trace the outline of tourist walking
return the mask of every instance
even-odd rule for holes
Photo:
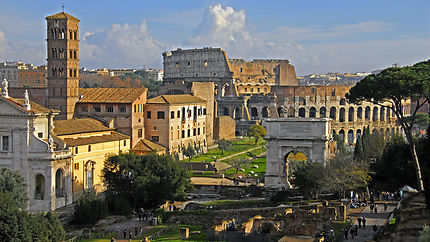
[[[361,224],[362,220],[361,217],[357,217],[359,218],[356,220],[358,220],[358,224],[359,228],[361,228]]]
[[[365,228],[366,223],[366,219],[364,216],[362,219],[363,227],[364,230]]]
[[[349,233],[348,229],[344,229],[344,236],[347,241],[348,238],[348,231]]]
[[[373,225],[373,230],[375,234],[376,234],[376,233],[378,229],[376,224]]]
[[[354,238],[355,232],[354,231],[354,227],[351,227],[349,233],[350,231],[350,233],[352,237],[353,240]]]
[[[374,213],[377,214],[377,206],[375,205],[374,209]]]
[[[125,228],[123,231],[123,238],[126,239],[127,230]]]

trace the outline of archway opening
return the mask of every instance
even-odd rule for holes
[[[36,200],[44,200],[45,188],[45,179],[43,175],[41,174],[37,174],[36,177],[35,195],[34,198]]]
[[[326,118],[326,113],[327,111],[325,107],[321,107],[320,110],[320,117],[322,118]]]
[[[299,108],[299,114],[298,112],[299,117],[305,117],[305,108]]]
[[[251,109],[251,117],[254,119],[258,119],[258,112],[257,108],[253,107]]]
[[[340,110],[339,115],[339,121],[341,122],[345,122],[345,108],[342,107]]]
[[[65,179],[64,177],[63,170],[61,169],[57,169],[55,177],[55,193],[56,197],[63,197],[64,195],[64,183]]]
[[[262,117],[264,118],[268,118],[268,108],[267,107],[263,107],[262,112]]]
[[[332,119],[336,120],[336,108],[335,107],[331,107],[330,110],[330,116],[328,116]]]
[[[227,107],[224,107],[223,110],[223,115],[225,116],[229,116],[229,111]]]
[[[311,107],[309,110],[309,117],[312,118],[316,117],[316,108],[315,107]]]
[[[354,132],[353,130],[349,130],[348,133],[348,138],[347,140],[350,145],[354,144]]]
[[[352,107],[350,107],[348,111],[348,120],[349,122],[353,122],[354,120],[354,108]]]

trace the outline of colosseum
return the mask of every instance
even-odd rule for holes
[[[228,59],[226,52],[220,48],[204,48],[184,50],[180,49],[163,53],[164,65],[164,86],[160,89],[160,94],[166,94],[193,93],[198,96],[200,92],[208,93],[200,88],[214,88],[210,99],[214,102],[211,117],[222,116],[230,116],[236,121],[236,135],[244,135],[251,124],[260,123],[263,118],[290,117],[310,117],[321,118],[326,117],[331,118],[332,133],[338,134],[347,144],[354,144],[357,136],[361,134],[364,127],[369,127],[372,133],[377,131],[387,136],[393,133],[401,132],[400,128],[393,113],[378,105],[366,102],[358,105],[348,103],[345,97],[351,86],[299,86],[296,76],[294,66],[290,64],[288,60],[259,60],[247,61],[240,59]],[[405,114],[409,113],[410,103],[404,103]],[[199,89],[195,87],[197,83],[206,83],[206,85],[199,85]]]

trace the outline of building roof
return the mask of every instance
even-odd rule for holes
[[[88,118],[84,119],[79,119],[59,120],[55,120],[54,123],[54,131],[53,129],[54,134],[58,135],[58,136],[62,135],[82,133],[84,133],[106,131],[112,130],[112,129],[105,126],[100,122],[94,119]]]
[[[27,110],[24,106],[24,99],[22,98],[17,99],[19,98],[6,97],[8,98],[2,97],[6,100],[14,104],[21,109],[29,113],[41,114],[48,113],[52,112],[57,114],[61,112],[59,110],[51,109],[45,107],[38,104],[34,102],[30,101],[30,106],[31,110]]]
[[[66,19],[71,20],[80,21],[79,19],[64,12],[62,12],[52,15],[46,17],[45,19]]]
[[[148,100],[147,99],[147,104],[189,104],[202,103],[206,103],[206,101],[205,100],[195,96],[193,96],[189,94],[183,94],[179,95],[163,95],[152,98]]]
[[[165,151],[166,149],[165,147],[152,141],[145,139],[141,139],[132,149],[131,151],[136,151],[144,153],[148,153],[161,151]]]
[[[124,135],[114,131],[112,131],[108,134],[100,135],[95,135],[87,137],[68,138],[64,138],[63,140],[67,145],[72,146],[78,146],[85,145],[108,142],[125,140],[130,139],[130,137],[126,135]]]
[[[146,88],[81,88],[80,93],[82,96],[78,102],[81,103],[132,103],[136,100],[142,95],[146,93]]]

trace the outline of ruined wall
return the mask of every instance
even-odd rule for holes
[[[206,83],[198,82],[192,82],[191,92],[193,95],[203,99],[206,100],[206,106],[207,110],[206,115],[206,139],[208,144],[206,145],[210,146],[213,145],[214,135],[214,120],[216,115],[215,111],[216,107],[213,90],[214,90],[214,83],[212,82],[204,82]]]
[[[220,116],[215,119],[214,126],[214,138],[215,140],[222,139],[231,140],[235,139],[236,125],[234,119],[228,116]]]

